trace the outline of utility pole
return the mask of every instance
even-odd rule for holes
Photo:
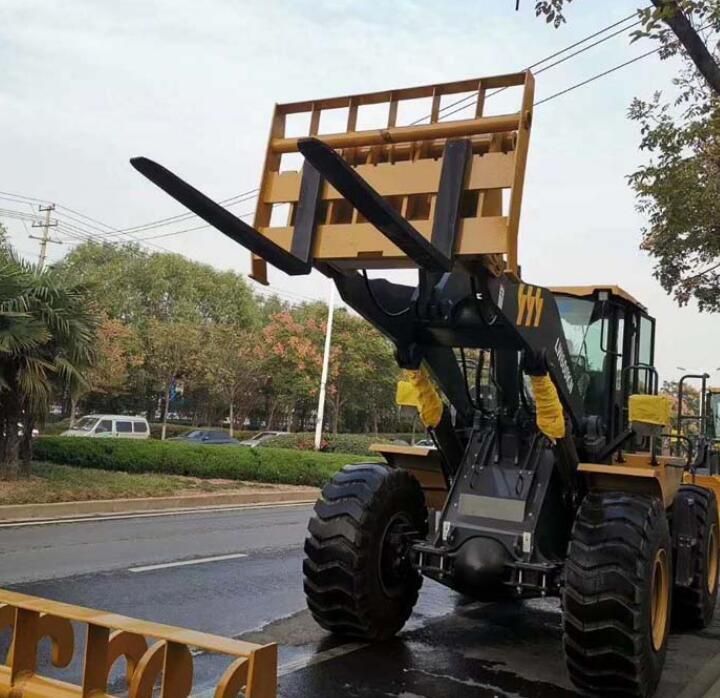
[[[47,255],[47,247],[48,243],[63,244],[61,240],[50,238],[49,234],[50,228],[58,226],[58,221],[50,221],[50,213],[55,210],[55,204],[50,204],[47,206],[39,206],[39,211],[46,213],[44,222],[40,223],[32,222],[32,228],[40,228],[44,229],[41,237],[29,235],[29,238],[39,240],[41,244],[38,260],[38,267],[41,272],[44,268]]]
[[[328,304],[329,305],[324,350],[321,378],[319,397],[317,411],[314,446],[316,451],[320,450],[324,417],[324,412],[326,388],[329,364],[334,307],[334,299],[335,285],[331,280],[330,292]]]

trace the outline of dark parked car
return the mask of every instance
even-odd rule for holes
[[[204,430],[193,430],[180,436],[169,439],[168,440],[188,443],[208,445],[238,445],[241,443],[236,439],[229,436],[227,432],[222,431]]]
[[[243,446],[254,448],[260,445],[276,438],[276,437],[286,435],[288,432],[272,431],[266,431],[256,434],[248,439],[238,442]]]

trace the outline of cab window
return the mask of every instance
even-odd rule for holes
[[[606,376],[608,368],[607,355],[602,346],[603,333],[607,343],[607,326],[603,330],[601,317],[597,309],[603,307],[597,305],[594,301],[580,298],[557,295],[556,299],[569,352],[578,391],[587,413],[598,415],[604,412]]]
[[[95,431],[96,434],[101,433],[112,433],[112,420],[101,420],[98,425]]]
[[[96,424],[98,420],[97,417],[83,417],[77,422],[73,428],[80,431],[90,432]]]
[[[116,421],[116,431],[119,433],[132,433],[132,423],[128,421]]]

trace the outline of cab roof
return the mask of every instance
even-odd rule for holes
[[[589,285],[585,286],[555,286],[549,288],[553,293],[573,296],[578,297],[590,297],[596,295],[598,292],[605,291],[612,295],[616,296],[643,310],[647,310],[646,306],[641,303],[628,292],[616,285],[604,285],[596,286]]]

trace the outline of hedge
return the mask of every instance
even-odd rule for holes
[[[362,455],[373,455],[369,448],[373,443],[391,443],[396,435],[342,434],[324,434],[321,447],[322,452]],[[263,448],[288,448],[309,451],[314,450],[314,433],[292,433],[278,436],[260,444]],[[406,434],[400,437],[409,444],[411,436]],[[417,436],[422,439],[422,434]]]
[[[368,458],[350,454],[308,452],[296,450],[229,446],[190,445],[185,443],[112,439],[98,439],[49,436],[38,438],[34,443],[34,459],[68,465],[134,473],[159,473],[207,478],[216,478],[299,485],[321,486],[345,464],[367,461]]]

